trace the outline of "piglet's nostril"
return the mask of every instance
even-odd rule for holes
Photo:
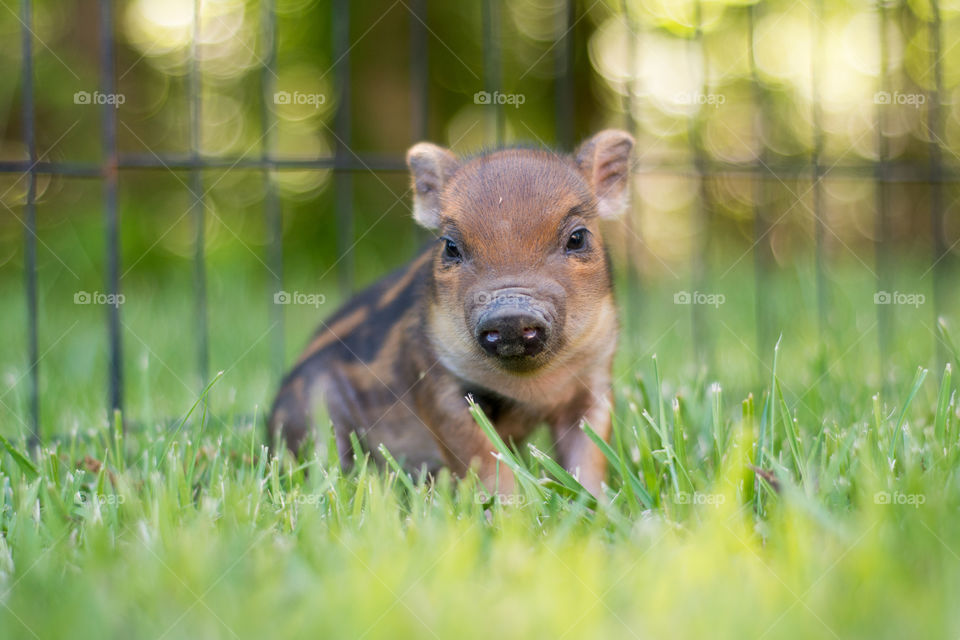
[[[484,341],[491,344],[494,344],[499,341],[500,337],[500,333],[495,330],[490,330],[492,331],[487,331],[482,334]]]
[[[539,334],[539,330],[534,327],[524,327],[522,333],[524,339],[530,341],[538,338]]]

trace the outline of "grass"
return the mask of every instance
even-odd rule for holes
[[[734,274],[725,286],[727,304],[706,314],[713,364],[699,363],[689,348],[687,309],[669,305],[675,286],[647,287],[645,307],[627,318],[617,366],[615,436],[604,449],[610,461],[609,492],[598,503],[556,465],[543,436],[515,449],[500,443],[500,461],[523,477],[519,497],[499,500],[482,492],[473,477],[458,482],[443,473],[432,482],[391,467],[377,471],[361,452],[349,474],[339,470],[326,438],[304,459],[270,458],[263,449],[262,408],[275,382],[263,373],[264,345],[250,349],[267,319],[255,315],[228,332],[217,291],[232,291],[253,309],[257,294],[230,280],[211,286],[214,363],[226,370],[204,388],[191,376],[191,350],[176,319],[190,317],[183,282],[129,301],[127,338],[131,429],[123,434],[118,416],[103,416],[100,384],[77,384],[76,360],[100,362],[102,319],[91,316],[44,366],[44,413],[56,434],[41,451],[28,452],[22,426],[22,393],[11,393],[0,433],[5,433],[0,468],[0,637],[225,638],[311,636],[344,638],[631,637],[956,637],[960,630],[960,427],[950,330],[958,316],[948,308],[943,328],[934,327],[928,308],[896,310],[896,335],[883,371],[876,351],[871,284],[846,271],[832,276],[837,290],[829,334],[819,343],[814,312],[795,303],[810,298],[811,279],[793,271],[772,282],[768,304],[783,336],[759,347],[754,339],[750,281]],[[288,351],[300,346],[317,311],[295,309]],[[16,344],[22,310],[14,302],[4,312]],[[54,336],[66,319],[47,313],[41,335]],[[951,362],[943,368],[929,356],[940,340]],[[71,282],[44,299],[67,299]],[[16,282],[6,282],[5,299],[15,300]],[[6,372],[17,380],[25,370],[11,365]],[[8,340],[4,362],[17,360]],[[485,417],[474,407],[477,422],[489,430]]]

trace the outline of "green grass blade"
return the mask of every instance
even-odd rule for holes
[[[478,404],[471,397],[467,397],[469,410],[476,423],[480,426],[497,451],[498,459],[502,460],[514,473],[519,483],[528,491],[543,497],[543,492],[536,478],[530,472],[502,438]]]
[[[898,458],[898,453],[905,456],[903,426],[906,420],[906,416],[913,401],[927,376],[928,370],[919,366],[910,391],[899,415],[894,431],[888,457],[893,465]]]
[[[384,444],[381,443],[378,450],[385,460],[388,465],[395,473],[402,483],[413,495],[416,491],[414,484],[411,478],[395,459]]]
[[[587,435],[600,449],[611,465],[620,470],[621,476],[629,481],[634,492],[641,501],[645,508],[649,509],[653,508],[654,502],[650,495],[640,482],[639,479],[629,472],[624,460],[620,459],[608,443],[595,432],[586,421],[582,421],[581,427]]]
[[[27,477],[28,481],[32,481],[39,476],[39,472],[37,468],[27,455],[20,451],[11,444],[8,439],[0,434],[0,443],[14,461],[24,475]]]
[[[938,398],[935,420],[935,436],[939,447],[946,447],[946,427],[952,392],[952,365],[948,362],[945,367]]]
[[[224,375],[224,371],[219,371],[214,377],[206,386],[188,411],[181,420],[174,432],[170,435],[158,460],[158,464],[162,464],[187,421],[196,409],[199,404],[205,400],[209,392],[216,382],[220,380]]]
[[[781,419],[784,425],[785,438],[793,461],[794,467],[797,477],[801,484],[803,483],[805,478],[804,469],[802,447],[793,417],[790,412],[778,381],[776,387],[776,394],[780,409],[781,415]]]
[[[579,496],[584,493],[590,494],[579,482],[576,478],[544,452],[539,449],[532,443],[528,443],[528,449],[533,457],[564,486]]]
[[[956,364],[960,365],[960,348],[959,350],[955,341],[954,341],[945,318],[939,317],[937,324],[937,331],[943,344],[948,348]]]

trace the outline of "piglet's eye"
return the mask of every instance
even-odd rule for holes
[[[443,238],[444,246],[443,253],[443,257],[449,261],[458,262],[462,261],[462,254],[459,248],[455,242],[448,238]]]
[[[565,249],[569,252],[575,252],[584,249],[586,245],[587,235],[586,229],[579,228],[572,232],[569,237]]]

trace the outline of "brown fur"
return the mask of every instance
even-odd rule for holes
[[[465,395],[473,394],[504,438],[520,441],[544,421],[551,427],[559,461],[597,495],[604,475],[604,457],[578,426],[584,418],[605,439],[610,433],[610,374],[618,330],[609,267],[598,226],[600,217],[612,217],[624,208],[632,139],[621,131],[603,131],[584,143],[573,158],[527,148],[502,150],[462,161],[445,149],[424,142],[408,152],[415,195],[415,219],[456,244],[457,252],[450,254],[443,238],[404,267],[364,292],[325,322],[279,390],[268,425],[272,437],[282,436],[291,448],[298,449],[319,403],[325,404],[334,426],[342,462],[349,462],[349,434],[353,431],[376,458],[381,443],[410,468],[447,466],[460,476],[473,466],[486,486],[512,491],[513,477],[496,463],[491,443],[469,415]],[[542,338],[542,349],[518,356],[485,350],[479,324],[500,304],[511,314],[518,299],[541,322],[524,339]],[[578,229],[587,231],[584,249],[570,250],[569,238]]]

